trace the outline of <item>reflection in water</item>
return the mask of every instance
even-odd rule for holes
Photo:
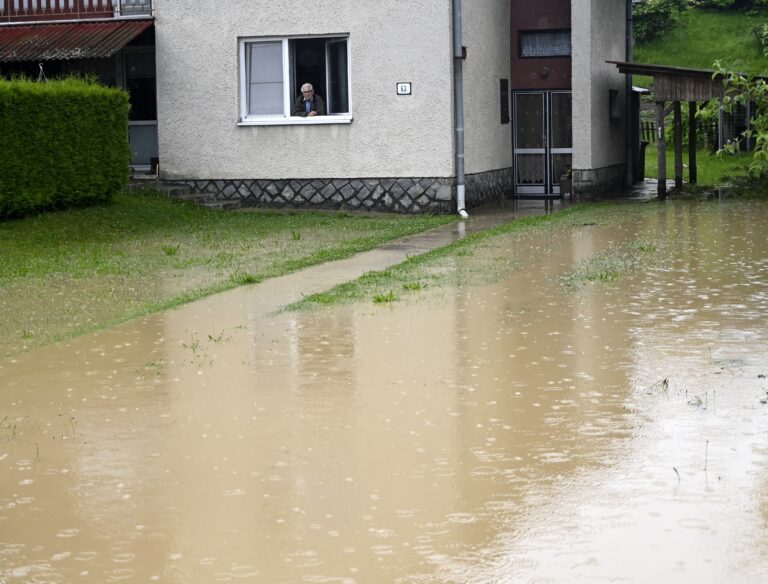
[[[760,582],[766,569],[766,418],[768,414],[765,319],[768,314],[768,259],[762,246],[768,215],[763,207],[737,204],[696,206],[670,205],[616,226],[576,226],[497,242],[519,269],[497,285],[459,288],[448,296],[384,307],[364,304],[307,314],[268,315],[282,296],[259,287],[235,291],[88,338],[0,363],[0,582],[214,581],[379,583],[472,582]],[[556,277],[610,244],[648,235],[674,238],[673,252],[661,265],[623,279],[564,292]],[[472,257],[461,257],[454,269],[465,270]]]

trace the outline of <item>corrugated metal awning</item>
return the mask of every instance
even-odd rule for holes
[[[0,62],[32,61],[74,59],[105,58],[112,56],[142,32],[152,26],[153,20],[143,19],[112,22],[86,22],[51,24],[19,25],[0,27]]]

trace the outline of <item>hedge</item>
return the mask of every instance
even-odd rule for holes
[[[127,138],[129,102],[125,91],[74,78],[42,82],[26,80],[0,80],[0,219],[20,217],[42,211],[110,202],[112,194],[125,188],[129,177],[130,151]]]

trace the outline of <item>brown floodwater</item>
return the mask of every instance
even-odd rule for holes
[[[523,237],[500,238],[496,251],[513,257],[516,270],[496,284],[463,288],[384,306],[364,302],[315,312],[274,314],[274,309],[330,279],[356,275],[353,261],[234,291],[88,337],[0,361],[0,582],[224,582],[362,584],[609,582],[761,583],[768,573],[768,206],[757,204],[669,204],[626,223],[543,230]],[[614,281],[564,288],[557,278],[594,253],[648,235],[673,242],[662,260]],[[456,258],[456,270],[474,261],[468,256]]]

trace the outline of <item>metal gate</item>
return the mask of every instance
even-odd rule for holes
[[[513,140],[516,196],[525,197],[560,196],[559,179],[572,164],[572,95],[570,91],[519,91],[514,94],[514,119]]]

